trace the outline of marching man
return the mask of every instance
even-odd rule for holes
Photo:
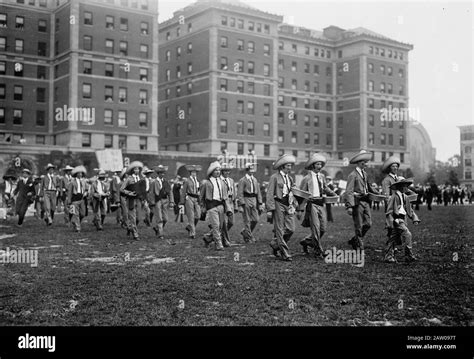
[[[76,232],[81,232],[81,224],[82,220],[85,216],[86,210],[85,206],[86,206],[84,199],[88,196],[88,188],[85,177],[87,173],[84,166],[81,165],[74,168],[71,173],[72,177],[73,177],[69,184],[67,195],[66,205],[69,206],[69,213],[71,216],[71,222]]]
[[[30,204],[33,203],[34,189],[34,184],[32,178],[30,177],[31,173],[28,169],[24,168],[22,171],[22,175],[19,180],[17,186],[12,194],[17,195],[16,204],[16,212],[18,215],[18,226],[22,226],[27,209]]]
[[[129,166],[128,173],[129,175],[122,183],[120,190],[127,198],[128,211],[127,228],[127,235],[133,234],[133,239],[138,241],[139,237],[137,227],[137,211],[139,211],[141,204],[141,200],[138,195],[139,183],[141,179],[140,173],[143,167],[142,163],[138,161],[133,161]]]
[[[57,194],[59,190],[59,183],[58,179],[54,174],[54,170],[56,167],[49,163],[46,167],[47,174],[43,178],[41,185],[41,191],[39,196],[43,198],[43,202],[45,213],[45,221],[48,226],[52,225],[56,208]]]
[[[240,232],[245,242],[256,242],[253,232],[257,224],[258,224],[259,216],[263,210],[262,197],[259,184],[254,175],[256,171],[255,164],[249,162],[246,166],[246,175],[240,179],[238,186],[237,202],[240,207],[241,205],[244,225],[244,229]]]
[[[107,205],[106,200],[110,194],[108,186],[106,182],[106,173],[104,170],[100,170],[95,181],[91,185],[90,189],[92,200],[92,205],[94,216],[93,223],[98,231],[103,230],[103,224],[106,216],[107,210]]]
[[[354,249],[363,248],[363,239],[367,232],[371,227],[372,223],[371,216],[371,203],[368,196],[369,192],[377,194],[377,192],[370,186],[365,169],[367,166],[369,161],[372,157],[372,153],[364,150],[362,150],[350,159],[350,164],[356,164],[356,168],[349,174],[347,184],[345,195],[345,205],[348,214],[352,216],[355,229],[355,236],[348,242]]]
[[[206,210],[206,218],[212,231],[205,235],[203,239],[207,248],[214,240],[215,245],[215,249],[219,251],[224,249],[222,238],[223,229],[225,222],[224,218],[228,211],[228,206],[227,202],[228,198],[227,191],[227,187],[220,177],[221,173],[221,165],[218,161],[211,163],[207,171],[208,180],[203,181],[200,199]],[[230,246],[230,243],[225,242],[225,247]]]
[[[152,226],[158,239],[163,240],[165,236],[163,232],[165,225],[168,221],[168,206],[173,207],[174,203],[173,195],[170,184],[164,176],[168,169],[168,166],[158,165],[155,169],[157,176],[150,184],[150,199],[149,204],[153,214]],[[171,239],[166,239],[166,243],[173,245],[176,243]]]
[[[396,262],[394,251],[396,245],[404,243],[405,247],[405,260],[409,263],[417,260],[412,251],[412,235],[407,226],[407,217],[413,220],[413,224],[417,225],[420,221],[418,217],[412,208],[406,193],[409,185],[413,184],[413,180],[409,179],[401,179],[389,186],[392,192],[387,205],[386,216],[387,225],[390,234],[385,255],[385,262],[392,263]]]
[[[197,172],[201,171],[201,166],[195,165],[187,165],[186,168],[190,173],[190,177],[185,180],[182,188],[182,192],[180,200],[180,205],[185,205],[185,212],[188,222],[186,229],[189,234],[189,238],[194,239],[196,234],[195,228],[201,216],[201,209],[199,204],[199,200],[200,184],[197,178]]]
[[[311,234],[303,239],[300,243],[303,247],[304,253],[309,253],[307,248],[310,247],[314,248],[314,253],[316,258],[324,258],[324,250],[321,244],[321,239],[326,232],[327,224],[327,220],[323,197],[324,195],[337,196],[326,184],[325,176],[320,172],[326,163],[326,158],[322,155],[317,153],[312,155],[305,165],[305,169],[309,170],[308,174],[304,177],[300,185],[301,190],[312,193],[308,201],[305,210],[305,219],[309,220],[309,225],[311,230]]]
[[[221,168],[221,180],[225,183],[228,199],[228,209],[227,214],[224,218],[224,224],[222,234],[222,240],[224,246],[230,246],[230,242],[229,231],[233,227],[234,223],[234,212],[236,207],[237,207],[235,203],[236,199],[235,193],[237,192],[235,186],[234,180],[230,176],[231,168],[228,163],[222,163]]]
[[[69,209],[67,205],[66,206],[67,193],[70,181],[72,180],[71,172],[74,168],[68,165],[62,170],[64,171],[64,175],[60,180],[60,185],[59,183],[60,191],[60,199],[64,205],[64,221],[65,223],[69,223],[70,219]]]
[[[278,171],[270,177],[267,194],[266,201],[267,216],[273,220],[275,237],[269,245],[272,247],[273,253],[277,258],[280,254],[283,261],[292,261],[287,243],[290,239],[295,229],[295,212],[298,204],[291,190],[294,185],[294,180],[288,175],[296,161],[294,156],[285,154],[279,158],[274,162],[273,169]]]
[[[111,207],[117,207],[116,212],[116,220],[117,224],[122,224],[123,220],[123,212],[121,204],[120,195],[121,177],[120,179],[121,170],[114,170],[112,178],[110,184],[110,197]]]

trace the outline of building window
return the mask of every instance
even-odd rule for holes
[[[292,44],[292,51],[295,53],[297,53],[297,45],[296,44]]]
[[[385,134],[381,134],[380,137],[380,139],[381,145],[385,145],[386,143],[386,136]]]
[[[82,136],[82,147],[91,147],[91,134],[85,133],[83,133]]]
[[[331,94],[332,92],[332,88],[330,83],[327,83],[326,86],[326,92],[327,94]]]
[[[139,115],[139,127],[142,128],[148,128],[148,114],[145,112],[140,112]]]
[[[382,82],[380,85],[380,91],[381,93],[385,93],[385,83]]]
[[[291,118],[290,116],[291,120],[291,125],[292,127],[296,127],[298,123],[297,120],[297,114],[294,114]]]
[[[123,56],[128,56],[128,42],[124,41],[120,41],[119,46],[120,55]],[[112,48],[109,48],[110,53],[113,53],[114,49],[113,48],[113,42],[112,40],[111,47]]]
[[[326,101],[326,111],[332,111],[332,102],[328,101]]]
[[[373,93],[374,89],[374,81],[370,80],[368,83],[368,91],[372,91]]]
[[[120,18],[120,30],[123,31],[128,31],[128,19],[126,18]]]
[[[5,109],[6,108],[2,107],[0,109],[0,124],[5,124]]]
[[[106,63],[105,66],[105,76],[108,77],[113,77],[114,75],[114,65],[109,63]]]
[[[6,49],[6,37],[0,37],[0,51],[5,51]]]
[[[7,28],[7,14],[3,13],[0,13],[0,28]]]
[[[119,149],[126,149],[127,147],[127,139],[126,135],[119,135],[118,140],[118,145]]]
[[[332,144],[332,136],[331,134],[327,134],[326,137],[326,144],[327,146],[331,146]]]
[[[405,146],[405,140],[404,135],[400,135],[399,138],[399,145],[401,146]]]
[[[228,83],[227,79],[220,79],[220,90],[223,91],[227,91],[228,87]]]
[[[223,48],[227,48],[228,46],[228,38],[224,36],[221,36],[220,41],[220,46]]]
[[[37,88],[36,90],[37,98],[37,102],[40,103],[45,103],[46,99],[46,89],[44,88]]]
[[[237,59],[237,72],[244,72],[244,60],[239,59],[238,61]]]
[[[45,111],[38,110],[37,112],[36,110],[36,126],[44,126],[45,124]]]
[[[237,28],[240,29],[244,29],[244,23],[243,19],[238,19],[237,22]]]
[[[278,70],[284,70],[284,61],[283,59],[279,59],[278,62]]]
[[[263,132],[264,136],[269,137],[270,135],[270,124],[268,123],[264,123],[263,126]]]
[[[17,77],[23,77],[24,66],[23,63],[16,62],[14,68],[14,76]]]
[[[374,66],[371,62],[370,64],[369,62],[368,67],[370,73],[374,73]]]
[[[310,134],[307,132],[305,132],[304,135],[304,144],[310,144]]]
[[[293,131],[291,133],[291,143],[295,144],[296,142],[297,144],[297,132]]]
[[[107,148],[112,148],[113,146],[113,135],[107,134],[105,134],[104,137],[104,147]]]
[[[291,70],[291,71],[296,72],[297,70],[297,63],[296,61],[292,61]]]
[[[23,114],[23,110],[19,109],[14,109],[13,112],[13,125],[22,125]]]
[[[170,88],[167,88],[165,91],[165,98],[167,101],[170,97],[170,92],[171,92]]]
[[[297,107],[297,99],[296,97],[292,97],[291,100],[291,107]]]
[[[255,83],[253,82],[248,82],[248,93],[251,94],[255,94]]]
[[[244,101],[237,101],[237,113],[242,114],[244,114]]]
[[[170,81],[170,71],[168,68],[166,71],[166,76],[165,74],[166,78],[166,81]]]
[[[221,25],[227,26],[228,20],[227,16],[221,16]]]
[[[15,52],[19,53],[23,53],[24,49],[24,41],[21,39],[16,39],[15,42]],[[45,56],[45,54],[40,54],[39,52],[40,48],[40,44],[45,44],[43,43],[38,43],[38,55],[43,56]]]
[[[374,99],[368,99],[368,107],[374,109],[375,106]]]
[[[297,88],[297,81],[296,79],[292,79],[291,89],[294,90],[298,89]]]
[[[92,74],[92,62],[87,60],[83,60],[83,73],[86,74]]]
[[[405,157],[405,153],[400,153],[400,159],[401,163],[402,163],[406,162],[404,161]]]
[[[111,86],[105,86],[105,96],[104,100],[107,102],[113,102],[113,87]]]
[[[237,121],[237,134],[239,135],[243,135],[244,133],[244,125],[243,121]]]
[[[313,67],[313,71],[315,75],[319,75],[319,65],[314,65]]]
[[[223,119],[221,119],[220,122],[220,133],[226,134],[227,132],[227,120]]]
[[[256,135],[255,134],[254,127],[254,122],[249,121],[247,124],[247,135],[252,136]]]
[[[283,143],[284,141],[284,131],[280,130],[278,132],[278,141],[279,143]]]
[[[239,155],[243,155],[244,153],[244,143],[238,143],[237,146],[238,144],[237,153]]]
[[[319,145],[319,135],[318,133],[314,133],[313,142],[314,145]]]
[[[127,115],[126,111],[118,111],[118,126],[121,127],[126,127],[127,125]]]
[[[227,99],[223,98],[221,98],[220,101],[220,112],[227,112],[228,110],[228,103]],[[243,103],[242,101],[242,105],[243,107]]]
[[[141,44],[140,47],[140,51],[141,57],[146,58],[148,58],[148,45]]]
[[[264,156],[268,157],[269,155],[270,157],[270,145],[266,144],[264,144]]]
[[[284,79],[283,77],[279,77],[278,82],[278,88],[283,88],[284,86]]]
[[[399,77],[403,78],[404,76],[404,70],[403,69],[399,69],[399,73],[398,71]]]
[[[248,73],[250,74],[254,74],[254,66],[255,66],[253,61],[249,61],[248,64]]]
[[[237,42],[237,50],[240,51],[244,51],[244,40],[238,39]]]
[[[264,96],[272,96],[271,86],[267,84],[264,84],[263,87],[263,92]]]
[[[255,113],[255,103],[251,101],[248,101],[247,104],[247,113],[250,115],[254,115]]]
[[[140,68],[139,73],[140,82],[141,81],[146,81],[144,82],[148,81],[148,69],[146,68]]]
[[[105,109],[104,112],[104,124],[107,125],[112,125],[113,123],[113,111],[109,109]]]
[[[220,62],[220,69],[223,70],[227,70],[228,68],[227,58],[225,57],[221,57]]]
[[[374,126],[375,124],[375,116],[373,115],[369,115],[369,124],[370,126]]]
[[[284,96],[282,95],[278,95],[278,105],[280,106],[284,106]]]
[[[263,71],[264,76],[271,76],[270,69],[270,65],[268,64],[264,64]]]
[[[404,87],[405,86],[401,85],[399,87],[399,95],[404,95]]]
[[[149,26],[148,22],[141,22],[140,29],[142,35],[148,35],[149,33]]]
[[[92,51],[93,46],[92,45],[92,37],[90,36],[83,36],[83,46],[84,50],[91,51]],[[106,49],[107,51],[107,39],[106,41]],[[108,40],[108,41],[112,41],[112,44],[114,43],[113,42],[112,40]],[[113,46],[112,47],[113,50],[113,47]]]
[[[193,90],[193,84],[192,82],[188,82],[187,84],[187,88],[188,94],[192,94]]]
[[[332,121],[331,117],[327,117],[326,120],[326,128],[331,128],[332,126]]]
[[[105,28],[108,29],[113,30],[114,28],[114,17],[109,15],[106,15],[106,23]]]
[[[384,74],[385,76],[385,65],[380,65],[380,70],[383,76]]]
[[[279,50],[282,50],[283,52],[284,48],[284,42],[283,41],[279,41]]]
[[[310,107],[310,100],[308,99],[304,99],[304,108],[309,109]]]
[[[264,116],[270,116],[270,104],[266,103],[264,105]]]
[[[22,16],[16,16],[15,21],[15,28],[19,30],[23,30],[24,28],[24,17]]]
[[[270,45],[266,44],[265,43],[263,48],[264,52],[264,56],[270,56]]]
[[[369,137],[368,141],[369,145],[373,145],[375,144],[374,137],[374,133],[372,132],[369,133]]]
[[[14,100],[17,101],[22,101],[23,99],[23,86],[14,85]]]
[[[283,124],[284,122],[284,113],[280,112],[278,114],[278,123],[279,123]]]
[[[119,88],[119,93],[118,95],[119,99],[119,103],[127,103],[127,88]]]
[[[84,12],[84,25],[93,25],[93,16],[91,12]]]
[[[47,21],[45,20],[38,20],[38,32],[47,32]]]
[[[139,137],[139,149],[142,150],[147,150],[147,137]]]

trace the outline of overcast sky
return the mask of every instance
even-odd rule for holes
[[[444,161],[460,151],[458,125],[474,124],[473,113],[474,100],[473,87],[474,79],[473,66],[474,58],[473,41],[474,25],[473,6],[470,1],[460,2],[375,1],[371,2],[347,1],[338,1],[324,2],[315,0],[295,1],[255,0],[244,0],[244,2],[261,10],[284,16],[284,21],[313,29],[320,30],[330,25],[335,25],[346,29],[364,27],[399,41],[414,44],[414,50],[409,53],[409,107],[419,109],[419,120],[427,130],[437,151],[437,159]],[[173,12],[195,1],[159,0],[160,22],[172,17]]]

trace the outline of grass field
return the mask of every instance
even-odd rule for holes
[[[299,225],[289,244],[294,262],[283,262],[272,256],[269,245],[272,227],[263,218],[256,231],[257,244],[244,244],[239,233],[242,227],[240,213],[230,235],[235,245],[220,252],[203,247],[202,237],[208,226],[203,222],[198,223],[196,240],[186,238],[185,224],[170,222],[165,227],[166,233],[178,243],[174,247],[157,240],[152,229],[140,224],[141,241],[135,242],[127,239],[126,232],[119,228],[112,216],[107,217],[104,231],[97,232],[91,223],[92,215],[84,225],[82,233],[74,233],[63,221],[62,214],[56,216],[54,226],[46,227],[43,222],[28,216],[23,228],[16,228],[14,220],[0,222],[0,249],[38,249],[38,267],[27,264],[0,264],[0,322],[4,325],[163,325],[172,326],[205,325],[280,325],[372,326],[376,325],[455,326],[474,326],[470,298],[473,289],[472,244],[474,229],[474,206],[436,207],[429,213],[424,206],[419,212],[422,222],[419,226],[410,226],[414,239],[414,250],[421,260],[413,264],[387,264],[381,261],[385,245],[384,218],[382,211],[373,211],[373,226],[367,235],[364,267],[347,264],[330,264],[303,254],[298,242],[309,231]],[[349,249],[347,242],[354,232],[351,219],[340,206],[333,209],[335,222],[330,224],[324,240],[325,248]],[[403,259],[401,250],[397,258]]]

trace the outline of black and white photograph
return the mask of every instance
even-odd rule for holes
[[[373,350],[362,335],[380,335],[384,350],[407,356],[472,357],[473,294],[474,182],[473,2],[465,1],[176,0],[0,0],[0,344],[0,358],[49,356],[66,357],[85,349],[71,337],[102,335],[103,346],[115,346],[121,339],[138,331],[148,336],[209,333],[209,342],[220,341],[214,336],[271,332],[286,335],[297,333],[336,345],[354,345],[358,353]]]

